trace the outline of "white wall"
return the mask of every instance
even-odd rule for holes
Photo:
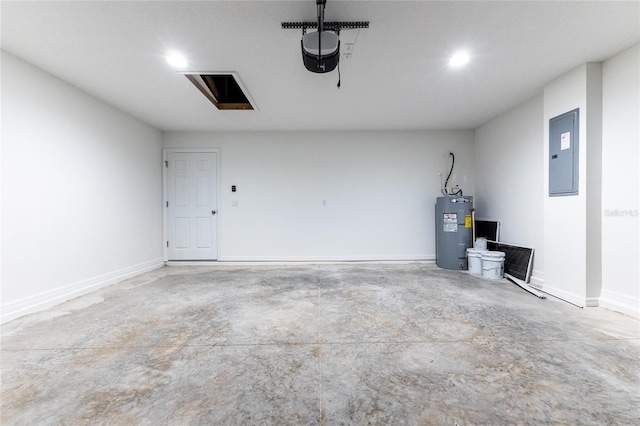
[[[601,279],[600,275],[594,276],[593,271],[599,271],[601,262],[599,255],[600,228],[599,224],[600,206],[600,151],[601,135],[593,130],[600,127],[594,123],[602,120],[601,104],[596,99],[597,87],[601,85],[600,64],[585,64],[559,77],[544,88],[544,120],[543,158],[547,160],[549,153],[549,119],[579,107],[579,174],[578,195],[557,197],[548,197],[548,161],[543,162],[544,192],[545,276],[544,290],[579,306],[597,306],[597,293],[592,292],[592,286],[598,286]]]
[[[170,132],[163,135],[165,148],[220,148],[221,162],[220,233],[220,260],[390,260],[435,259],[434,207],[440,184],[438,173],[447,173],[450,166],[449,151],[456,155],[454,183],[459,183],[468,195],[473,195],[473,135],[471,131],[362,131],[358,132],[276,132],[202,133]],[[231,193],[231,185],[237,185],[237,193]],[[237,201],[239,207],[232,207],[233,201]]]
[[[501,224],[501,241],[534,248],[534,258],[532,283],[541,286],[544,277],[543,198],[542,158],[543,120],[543,97],[539,96],[527,102],[483,125],[475,130],[476,212],[476,219],[500,220]]]
[[[599,305],[638,316],[640,312],[640,251],[639,247],[640,233],[639,221],[640,167],[640,46],[637,45],[604,62],[603,67],[603,120],[602,185],[603,189],[602,200],[603,215],[602,220],[602,292]]]
[[[587,306],[598,306],[598,299],[601,293],[602,273],[602,63],[587,63],[585,67],[586,71],[586,133],[587,137],[583,139],[586,143],[586,172],[582,175],[587,178],[586,187],[586,286],[585,293]]]
[[[545,87],[544,94],[486,123],[475,131],[476,173],[476,205],[478,217],[502,220],[502,240],[519,242],[536,248],[532,284],[550,293],[579,305],[597,305],[640,317],[640,233],[638,209],[640,190],[640,46],[636,45],[600,64],[589,63],[575,69],[551,82]],[[548,198],[548,119],[575,108],[580,108],[580,171],[579,196]],[[504,196],[515,192],[527,202],[513,203],[512,198]]]
[[[160,132],[3,51],[2,65],[2,321],[8,320],[79,295],[127,276],[160,266],[162,261],[161,137]]]

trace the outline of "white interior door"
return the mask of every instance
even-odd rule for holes
[[[217,260],[217,153],[211,152],[169,152],[167,158],[167,234],[168,260]]]

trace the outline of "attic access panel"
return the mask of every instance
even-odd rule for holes
[[[219,110],[256,110],[255,104],[251,99],[236,73],[232,72],[209,72],[203,73],[190,72],[182,74]]]

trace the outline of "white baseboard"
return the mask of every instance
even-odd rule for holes
[[[401,262],[424,261],[435,261],[435,255],[428,255],[426,256],[221,256],[218,262],[236,262],[259,263],[329,263],[354,262]]]
[[[15,301],[3,304],[0,309],[1,310],[0,323],[4,323],[20,317],[40,311],[121,281],[164,266],[163,259],[156,259],[151,261],[145,262],[75,283],[43,292]]]
[[[587,297],[585,300],[585,307],[598,307],[599,305],[599,297]]]
[[[537,270],[533,270],[530,279],[530,284],[533,288],[582,308],[586,306],[597,306],[597,298],[596,301],[596,305],[588,305],[585,298],[548,285],[545,285],[544,272]],[[589,303],[593,303],[591,300]]]
[[[537,289],[550,295],[563,300],[584,309],[585,306],[589,306],[586,298],[582,296],[577,295],[558,288],[552,287],[548,285],[542,285],[542,287]]]
[[[534,269],[531,275],[529,284],[534,288],[541,291],[544,285],[544,272],[537,270]]]
[[[343,260],[339,261],[335,260],[331,261],[303,260],[296,261],[286,260],[261,261],[251,260],[232,260],[210,261],[165,261],[165,265],[174,267],[179,266],[297,266],[310,265],[353,264],[399,264],[420,263],[431,264],[435,263],[435,259],[431,260]]]
[[[604,289],[602,289],[600,298],[599,299],[599,306],[611,310],[619,312],[638,318],[640,318],[640,298],[634,297],[613,291]]]
[[[583,298],[561,290],[544,285],[544,272],[533,270],[530,281],[530,285],[536,289],[571,303],[580,307],[599,307],[626,314],[640,319],[640,299],[636,297],[632,297],[628,295],[604,289],[602,289],[600,297],[595,297]]]

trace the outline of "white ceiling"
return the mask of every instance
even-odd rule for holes
[[[2,48],[162,130],[335,130],[370,129],[472,129],[540,93],[545,84],[565,72],[588,61],[601,61],[640,41],[640,2],[580,1],[524,2],[458,1],[327,1],[325,21],[369,20],[371,28],[341,32],[341,43],[356,41],[351,59],[341,58],[342,86],[337,88],[338,73],[315,74],[305,70],[300,53],[301,30],[281,30],[281,21],[316,21],[315,0],[265,1],[165,1],[1,2]],[[168,66],[164,57],[169,49],[181,50],[190,62],[190,71],[237,71],[259,111],[218,111],[183,77]],[[452,70],[447,66],[448,56],[461,47],[472,53],[471,63],[464,69]]]

